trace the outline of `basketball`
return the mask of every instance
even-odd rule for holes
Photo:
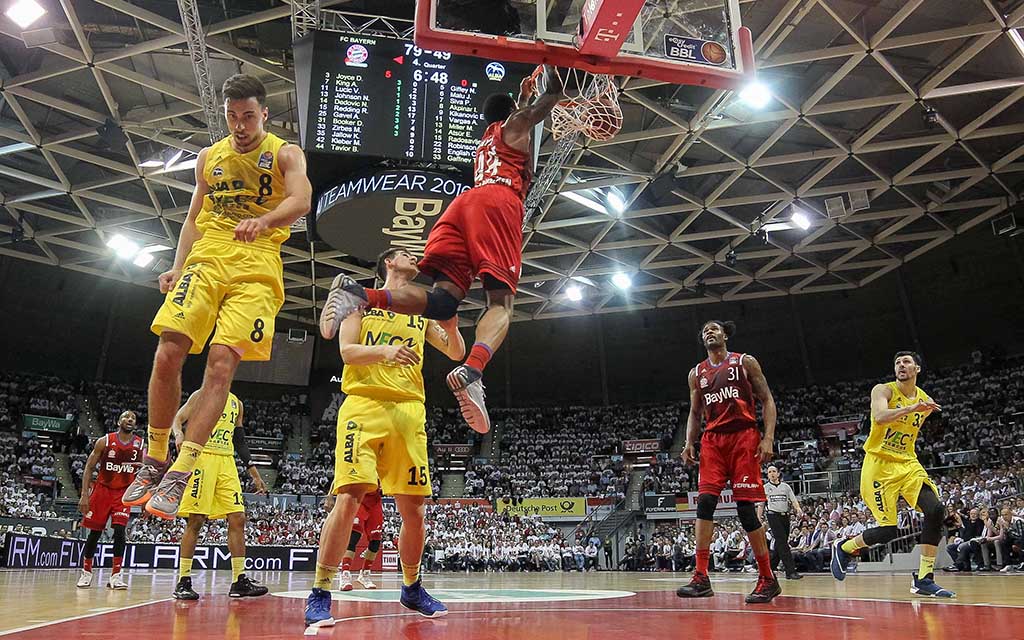
[[[727,58],[726,50],[723,46],[716,42],[705,42],[701,48],[701,53],[709,63],[717,65],[723,64]]]

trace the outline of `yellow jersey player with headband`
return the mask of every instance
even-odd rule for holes
[[[173,266],[159,277],[160,290],[167,295],[150,329],[160,337],[149,386],[148,401],[148,452],[134,482],[127,488],[122,501],[129,505],[145,505],[147,513],[173,520],[192,472],[223,411],[238,362],[270,360],[276,315],[284,302],[283,269],[279,247],[289,236],[290,225],[310,210],[311,192],[303,151],[264,129],[268,114],[266,87],[254,76],[239,74],[228,78],[223,85],[224,112],[230,134],[199,153],[196,166],[196,187],[179,239]],[[190,424],[177,458],[168,470],[168,437],[181,395],[181,371],[187,355],[202,353],[208,341],[210,345],[202,387],[192,410]]]

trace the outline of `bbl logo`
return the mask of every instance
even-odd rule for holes
[[[494,81],[502,81],[506,74],[505,66],[498,62],[491,62],[485,67],[485,72],[489,80]]]
[[[258,167],[260,168],[269,170],[272,169],[274,157],[272,151],[265,151],[260,157],[258,161]]]

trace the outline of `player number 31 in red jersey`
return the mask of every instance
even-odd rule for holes
[[[685,598],[713,596],[713,591],[708,576],[710,545],[714,527],[713,516],[721,493],[730,482],[739,520],[748,536],[757,562],[759,577],[756,587],[746,598],[748,604],[768,603],[782,592],[771,568],[769,551],[764,528],[757,515],[755,504],[766,501],[760,465],[771,460],[777,408],[759,363],[750,355],[727,350],[727,341],[735,332],[735,323],[715,320],[705,323],[700,332],[700,339],[709,356],[689,373],[690,408],[687,427],[687,444],[682,457],[690,464],[697,462],[695,446],[702,419],[705,423],[700,455],[696,529],[696,568],[691,582],[677,589],[677,596]],[[762,403],[765,430],[762,438],[757,425],[755,400]]]

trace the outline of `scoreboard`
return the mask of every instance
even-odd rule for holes
[[[508,63],[421,49],[411,41],[374,35],[360,35],[321,31],[314,34],[312,53],[308,69],[308,98],[303,140],[307,152],[373,156],[420,162],[472,164],[475,150],[485,128],[481,109],[487,96],[501,91],[517,97],[521,80],[534,69],[529,65]]]

